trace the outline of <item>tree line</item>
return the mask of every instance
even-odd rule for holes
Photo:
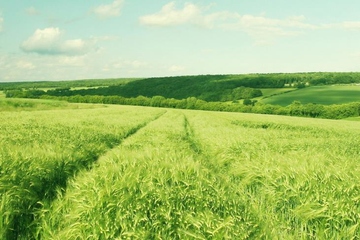
[[[233,89],[211,88],[202,92],[199,88],[199,93],[193,92],[197,90],[193,88],[185,91],[180,94],[176,94],[176,89],[172,92],[160,91],[158,90],[153,92],[149,89],[142,91],[132,91],[122,86],[112,86],[108,87],[105,87],[93,89],[84,89],[72,90],[69,88],[60,88],[47,90],[47,91],[38,89],[24,90],[20,89],[14,90],[9,90],[5,91],[6,97],[31,98],[38,98],[44,95],[46,95],[58,97],[65,96],[69,97],[78,95],[83,96],[118,96],[130,98],[141,96],[151,97],[160,95],[166,98],[184,99],[190,97],[195,97],[202,100],[209,101],[234,101],[244,99],[249,99],[262,96],[261,90],[242,86]]]
[[[166,91],[170,90],[174,91],[185,88],[189,86],[208,88],[217,87],[223,89],[233,89],[240,86],[255,88],[280,88],[288,86],[303,86],[303,84],[316,85],[347,84],[356,83],[360,83],[360,72],[309,72],[307,73],[279,73],[257,74],[244,74],[222,75],[208,75],[186,76],[165,77],[147,78],[125,78],[103,79],[72,80],[70,81],[46,81],[24,82],[0,82],[0,90],[6,90],[40,88],[62,88],[85,87],[103,87],[124,85],[128,85],[127,90],[135,91],[140,88],[143,87],[151,92],[158,88]]]
[[[253,74],[231,75],[210,75],[184,76],[149,78],[132,81],[119,85],[105,86],[94,89],[81,89],[69,91],[66,96],[77,95],[106,95],[104,96],[116,95],[131,98],[142,95],[147,97],[160,96],[167,98],[184,99],[190,97],[195,97],[202,100],[209,101],[227,101],[258,97],[262,95],[260,88],[276,88],[293,87],[300,88],[311,85],[318,85],[341,84],[360,83],[360,73],[279,73],[277,74]],[[48,95],[55,95],[53,92]]]

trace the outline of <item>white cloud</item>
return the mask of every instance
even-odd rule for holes
[[[85,55],[79,56],[53,55],[30,55],[22,53],[18,54],[4,54],[0,56],[0,80],[9,81],[28,81],[51,80],[79,79],[101,77],[98,73],[100,72],[97,67],[98,66],[97,62],[100,57],[94,52]]]
[[[27,77],[33,73],[36,69],[36,64],[34,64],[33,59],[29,59],[25,56],[26,57],[15,55],[11,55],[5,54],[1,56],[0,57],[0,80],[11,81],[15,80],[20,81],[26,80]]]
[[[280,37],[292,36],[296,36],[302,34],[304,29],[316,29],[317,27],[313,25],[304,23],[305,19],[303,16],[293,17],[286,19],[278,19],[268,18],[264,16],[243,15],[239,15],[236,17],[236,21],[222,25],[221,27],[225,29],[236,30],[242,31],[246,33],[255,40],[255,45],[268,45],[273,43],[274,39]]]
[[[175,2],[170,2],[162,7],[161,11],[157,13],[140,17],[140,22],[142,25],[157,26],[171,26],[194,22],[201,14],[202,10],[197,6],[191,3],[186,3],[183,9],[177,10],[175,7]]]
[[[326,24],[322,24],[320,27],[323,29],[339,29],[353,31],[360,30],[360,21],[343,21],[345,22],[338,23]]]
[[[124,1],[125,0],[114,0],[113,3],[105,5],[101,5],[93,9],[92,12],[96,15],[101,18],[115,17],[120,15]]]
[[[269,30],[278,30],[278,32],[288,32],[288,29],[315,29],[318,28],[314,25],[304,23],[305,19],[306,20],[304,16],[295,16],[285,19],[279,19],[267,18],[263,16],[244,15],[240,16],[240,14],[237,18],[237,22],[234,23],[234,26],[242,29]]]
[[[36,8],[32,7],[30,7],[25,10],[26,14],[30,15],[31,16],[39,15],[40,14],[40,10],[39,12]]]
[[[306,19],[303,15],[297,16],[292,16],[286,19],[269,18],[264,15],[254,16],[256,15],[240,15],[239,13],[226,11],[220,12],[206,13],[212,6],[203,7],[190,3],[186,3],[182,9],[176,9],[175,2],[170,2],[162,7],[160,11],[156,13],[140,17],[139,20],[140,24],[151,26],[173,26],[187,24],[198,26],[210,29],[215,29],[213,28],[235,31],[243,31],[253,38],[258,42],[267,42],[267,38],[271,38],[283,36],[294,36],[302,34],[306,30],[314,30],[321,27],[315,25],[306,23]]]
[[[60,39],[62,34],[59,28],[47,28],[43,29],[37,29],[32,36],[22,43],[21,47],[24,51],[31,52],[44,53],[48,53],[50,54],[56,52],[56,53],[60,51],[56,51],[58,50],[60,43]]]
[[[168,68],[170,69],[167,69],[171,72],[180,72],[185,70],[185,67],[178,65],[174,65]]]
[[[63,32],[58,28],[46,28],[44,29],[37,29],[32,36],[31,36],[21,44],[20,48],[26,52],[32,52],[40,54],[51,55],[82,55],[86,53],[92,49],[92,44],[81,39],[67,40],[62,40]]]

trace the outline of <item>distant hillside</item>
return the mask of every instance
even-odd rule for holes
[[[28,97],[37,97],[43,95],[57,96],[92,95],[132,97],[143,96],[147,97],[162,96],[166,98],[184,99],[191,97],[207,101],[228,101],[258,97],[262,95],[260,88],[280,88],[289,87],[302,88],[307,86],[339,84],[360,83],[360,73],[278,73],[274,74],[252,74],[230,75],[210,75],[188,76],[166,77],[140,79],[94,80],[90,80],[81,82],[79,81],[58,82],[58,87],[62,89],[51,89],[46,92],[42,91],[36,91],[12,93],[11,96]],[[53,81],[41,84],[41,88],[52,87],[56,86]],[[91,87],[96,86],[96,88],[74,89],[70,87],[81,87],[81,83],[85,85],[84,87]],[[36,88],[37,83],[33,83],[33,88]],[[16,88],[14,83],[11,88]],[[2,88],[2,84],[0,84],[0,89]]]
[[[139,80],[139,78],[119,78],[115,79],[92,79],[78,80],[56,81],[45,81],[23,82],[0,82],[0,90],[26,89],[36,89],[43,88],[41,89],[54,88],[83,88],[92,87],[111,86],[125,84],[131,81]]]
[[[104,88],[73,91],[73,94],[86,95],[119,95],[125,97],[136,97],[141,95],[146,97],[161,96],[167,98],[184,99],[190,97],[196,97],[196,98],[208,101],[229,101],[233,100],[257,97],[262,95],[261,91],[257,89],[245,78],[226,75],[204,75],[200,76],[184,76],[174,77],[152,78],[144,79],[127,83],[126,85],[115,86]]]

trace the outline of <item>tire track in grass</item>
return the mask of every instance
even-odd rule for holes
[[[100,156],[98,158],[110,151],[114,148],[117,147],[126,139],[137,133],[140,129],[144,128],[150,123],[154,121],[155,121],[161,117],[168,112],[166,110],[159,114],[158,114],[153,118],[148,121],[145,122],[140,124],[135,127],[130,129],[118,143],[111,148],[106,152]]]
[[[256,238],[261,238],[261,228],[259,224],[260,221],[258,217],[246,203],[241,193],[237,191],[235,186],[231,183],[231,179],[227,173],[227,166],[221,166],[217,163],[221,162],[216,154],[212,155],[205,143],[205,145],[197,138],[193,127],[190,123],[186,115],[184,113],[184,121],[185,141],[189,144],[190,148],[194,153],[195,157],[201,164],[203,168],[208,170],[209,179],[208,183],[213,191],[213,198],[217,201],[222,202],[220,209],[215,205],[213,210],[216,212],[227,221],[229,221],[233,224],[238,224],[243,226],[243,235],[237,237],[249,239]]]
[[[69,188],[66,195],[60,195],[54,204],[44,211],[44,218],[46,223],[44,230],[40,229],[39,232],[46,240],[50,235],[54,239],[62,239],[66,238],[79,239],[76,237],[69,237],[66,234],[59,238],[53,237],[64,232],[64,226],[60,225],[78,214],[79,210],[86,208],[86,211],[80,211],[80,215],[85,215],[89,212],[95,212],[99,204],[102,212],[97,217],[89,219],[82,224],[86,225],[90,222],[95,221],[94,225],[99,226],[102,222],[101,218],[105,217],[107,220],[114,217],[109,209],[116,207],[116,211],[130,211],[125,214],[121,214],[121,218],[127,218],[127,214],[134,214],[134,205],[140,208],[145,204],[151,204],[148,202],[140,204],[143,199],[151,196],[144,196],[138,189],[145,177],[152,177],[150,180],[157,176],[161,179],[170,172],[158,174],[156,173],[171,166],[159,162],[157,157],[163,158],[164,153],[174,157],[172,154],[176,152],[174,142],[169,140],[181,140],[181,117],[178,123],[179,116],[171,111],[167,111],[150,121],[140,129],[124,140],[123,143],[105,153],[99,158],[98,165],[90,171],[83,171],[69,184]],[[120,234],[121,225],[126,225],[126,220],[122,220],[110,228],[115,228],[114,232],[106,233],[100,233],[101,237],[94,237],[94,239],[113,239]],[[77,223],[81,221],[77,216],[76,224],[68,226],[70,234],[76,231]],[[106,223],[106,227],[110,226],[117,220],[113,219]],[[106,198],[102,198],[105,190],[111,192]],[[119,204],[122,201],[126,201],[127,198],[133,198],[130,202]],[[95,232],[102,229],[90,228]],[[115,195],[115,200],[109,203],[109,199],[114,198]],[[149,191],[148,186],[142,191]],[[97,199],[92,202],[92,195]],[[117,195],[124,190],[125,194]],[[110,179],[109,185],[104,183]],[[120,182],[126,186],[117,185]],[[80,234],[83,238],[83,228]],[[149,161],[150,158],[154,158],[154,161]],[[46,225],[55,223],[50,227]],[[59,224],[61,227],[55,231]],[[152,196],[149,200],[154,201]],[[67,213],[68,209],[72,213]],[[67,203],[72,200],[71,204]],[[83,198],[86,194],[87,198]],[[148,217],[150,213],[147,212]]]
[[[158,119],[168,111],[165,110],[154,117],[131,128],[124,133],[119,139],[111,138],[106,144],[109,149],[105,152],[99,152],[99,155],[95,152],[91,152],[83,159],[79,162],[69,164],[64,161],[60,161],[54,164],[52,170],[54,174],[48,178],[42,180],[41,185],[42,187],[41,192],[37,193],[39,199],[33,200],[21,200],[21,204],[29,206],[25,213],[21,212],[9,216],[7,226],[1,226],[8,228],[4,236],[8,239],[35,239],[34,234],[35,233],[40,221],[38,214],[46,206],[50,206],[59,194],[64,194],[66,191],[67,183],[70,178],[74,178],[82,170],[90,171],[93,168],[100,157],[118,146],[126,139],[137,133],[141,129],[145,127],[150,123]]]
[[[81,239],[86,235],[92,234],[94,239],[124,239],[130,237],[136,239],[187,239],[196,236],[200,239],[218,239],[238,234],[245,235],[248,231],[236,226],[237,221],[230,216],[229,211],[225,211],[224,206],[236,210],[240,207],[236,203],[236,199],[227,199],[227,195],[219,194],[219,188],[214,175],[197,158],[201,156],[191,149],[185,129],[184,117],[180,111],[170,111],[167,115],[152,123],[137,134],[128,139],[116,149],[103,156],[97,168],[79,175],[72,183],[66,195],[53,205],[50,213],[45,216],[44,221],[53,225],[44,227],[44,238],[61,239]]]
[[[181,111],[169,111],[165,116],[158,120],[153,122],[110,152],[103,155],[94,169],[78,175],[76,179],[69,184],[67,194],[54,203],[48,213],[44,213],[43,239],[83,239],[90,235],[95,239],[201,239],[241,239],[256,238],[258,229],[256,225],[256,220],[247,210],[243,203],[228,184],[209,163],[212,159],[195,136],[193,127]]]
[[[185,139],[189,144],[190,148],[197,154],[202,154],[202,147],[200,143],[194,136],[194,131],[188,120],[188,119],[184,113],[184,125],[185,135]]]

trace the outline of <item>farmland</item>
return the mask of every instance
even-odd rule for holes
[[[316,86],[305,88],[290,92],[273,96],[262,100],[264,103],[273,104],[284,106],[291,104],[294,101],[299,101],[304,104],[309,103],[326,104],[324,105],[335,104],[339,104],[360,101],[360,85],[329,85],[327,86]]]
[[[263,93],[263,97],[267,97],[275,95],[283,94],[287,92],[290,92],[297,89],[295,88],[263,88],[259,90],[263,91],[261,92]]]
[[[9,109],[0,115],[0,172],[0,192],[1,196],[0,213],[0,239],[181,239],[358,239],[360,230],[360,160],[359,122],[301,118],[280,116],[183,110],[144,107],[99,105],[95,108],[77,104],[72,110],[70,102],[68,107],[27,111]]]
[[[64,109],[68,109],[91,108],[97,108],[100,106],[88,104],[70,104],[66,102],[62,101],[50,100],[45,100],[23,99],[16,99],[2,98],[0,93],[0,111],[36,111],[43,110]]]

